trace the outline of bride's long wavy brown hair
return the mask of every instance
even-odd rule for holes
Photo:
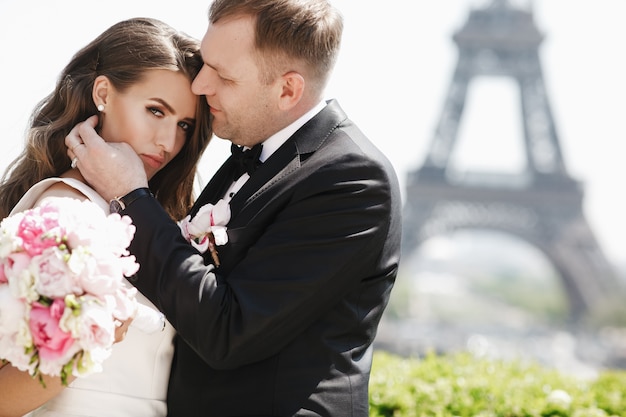
[[[203,65],[199,50],[200,46],[198,41],[158,20],[146,18],[136,18],[120,22],[112,26],[76,54],[60,74],[54,90],[36,106],[31,116],[24,151],[6,168],[0,187],[0,218],[6,217],[25,192],[36,183],[46,178],[59,176],[69,169],[70,162],[64,140],[69,131],[78,123],[97,113],[92,97],[92,90],[95,78],[101,75],[107,76],[115,88],[121,92],[141,80],[147,70],[162,69],[183,72],[191,82]],[[193,202],[194,179],[198,162],[211,137],[210,115],[206,101],[202,96],[198,101],[195,129],[191,132],[179,154],[174,158],[149,181],[150,189],[173,219],[180,219],[186,215]]]

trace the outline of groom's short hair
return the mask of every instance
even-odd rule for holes
[[[266,81],[271,82],[278,72],[292,69],[283,67],[285,63],[295,61],[303,64],[308,70],[309,81],[321,90],[324,88],[335,64],[340,47],[343,28],[343,17],[327,0],[215,0],[211,5],[209,11],[209,20],[212,24],[226,18],[242,16],[252,16],[255,21],[255,47],[259,54],[261,66],[264,70]]]

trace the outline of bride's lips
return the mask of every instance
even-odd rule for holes
[[[159,169],[163,164],[165,160],[164,158],[159,155],[152,155],[142,154],[141,157],[144,161],[146,163],[151,167],[157,169]]]

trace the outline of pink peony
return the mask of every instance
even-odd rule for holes
[[[135,315],[138,305],[136,299],[137,289],[134,287],[130,287],[122,286],[117,290],[115,294],[109,297],[109,301],[113,307],[113,315],[116,319],[125,320]]]
[[[27,269],[31,261],[31,257],[27,254],[23,252],[14,252],[7,256],[4,266],[4,271],[8,279],[18,276],[21,271]]]
[[[33,303],[29,323],[31,334],[32,332],[33,343],[38,350],[40,360],[49,361],[54,361],[65,356],[67,352],[73,345],[75,341],[72,337],[70,332],[63,331],[59,326],[59,322],[65,309],[65,303],[63,299],[55,299],[50,307],[47,307],[38,302]]]
[[[32,275],[36,277],[35,287],[39,295],[51,298],[63,297],[68,294],[82,294],[83,290],[81,289],[71,273],[64,259],[65,253],[55,248],[48,248],[43,253],[32,258],[29,268]]]
[[[43,252],[46,248],[58,245],[58,240],[63,236],[59,230],[58,217],[58,210],[51,206],[43,206],[27,213],[23,218],[18,226],[17,236],[22,239],[22,244],[23,248],[30,256],[34,256]]]
[[[127,247],[129,246],[134,236],[136,229],[132,222],[131,218],[128,216],[124,216],[120,217],[120,215],[116,213],[111,213],[106,219],[106,230],[108,231],[107,236],[106,243],[114,255],[119,256],[123,256],[128,255]]]
[[[114,293],[121,284],[123,277],[120,265],[121,261],[120,258],[99,259],[84,251],[74,251],[69,260],[69,267],[76,276],[78,284],[83,288],[86,293],[101,296]]]
[[[115,341],[115,325],[112,319],[111,313],[107,306],[95,299],[86,296],[81,304],[80,315],[76,318],[76,325],[67,327],[73,327],[77,335],[81,347],[86,350],[103,349],[109,349]],[[72,317],[67,320],[72,320]]]

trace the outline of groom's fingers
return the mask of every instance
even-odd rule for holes
[[[74,158],[76,156],[77,147],[85,144],[85,142],[93,144],[95,141],[102,140],[96,133],[95,128],[98,122],[98,116],[94,115],[73,127],[65,139],[65,144],[68,149],[67,153],[70,158]]]
[[[135,189],[148,186],[148,180],[142,160],[130,145],[124,142],[106,142],[98,134],[95,129],[98,122],[97,116],[92,116],[83,122],[76,125],[65,138],[65,144],[68,148],[67,153],[71,161],[70,167],[78,169],[86,181],[106,200],[110,200],[115,196],[124,195]]]
[[[99,116],[95,115],[90,117],[83,122],[78,125],[78,132],[79,138],[83,144],[84,144],[88,147],[92,146],[96,146],[104,143],[104,141],[97,133],[95,129],[98,123],[98,117]]]

